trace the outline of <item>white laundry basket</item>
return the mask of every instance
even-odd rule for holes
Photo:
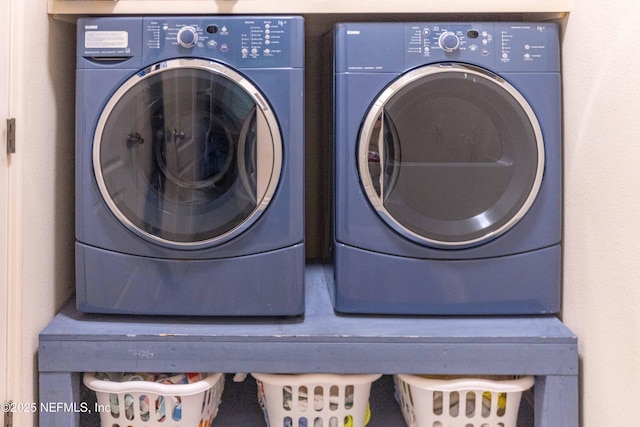
[[[265,413],[265,418],[269,427],[364,427],[368,422],[370,416],[369,397],[372,383],[379,378],[381,374],[351,375],[325,374],[301,374],[297,375],[275,374],[260,374],[256,373],[251,375],[257,380],[259,401]]]
[[[531,376],[512,379],[467,378],[427,377],[415,375],[395,375],[395,379],[397,397],[408,427],[449,427],[453,426],[476,427],[515,427],[517,420],[522,392],[532,387],[535,379]]]
[[[163,426],[180,427],[208,427],[217,414],[224,386],[224,375],[220,373],[209,373],[202,380],[187,384],[165,384],[148,381],[130,381],[120,382],[97,379],[94,373],[85,373],[83,380],[85,385],[96,393],[98,409],[100,413],[102,427],[159,427]]]

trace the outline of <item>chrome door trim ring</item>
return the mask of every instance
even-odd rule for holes
[[[213,61],[195,58],[179,58],[160,62],[147,67],[129,78],[115,91],[103,109],[98,120],[93,140],[92,158],[94,175],[103,200],[107,205],[109,209],[126,228],[149,241],[168,247],[179,249],[198,249],[216,245],[230,240],[242,233],[254,223],[266,209],[274,195],[280,180],[283,157],[282,140],[278,123],[274,113],[266,100],[257,88],[238,72],[227,66]],[[256,141],[257,146],[268,144],[271,148],[270,162],[258,162],[264,167],[270,167],[271,173],[258,174],[267,182],[258,183],[257,188],[262,189],[262,194],[257,194],[257,200],[256,207],[246,219],[234,228],[216,237],[200,241],[184,242],[163,239],[142,229],[133,223],[127,216],[123,214],[112,199],[107,188],[100,165],[100,152],[102,137],[107,121],[116,105],[129,90],[140,82],[154,75],[168,70],[181,68],[188,69],[199,69],[223,76],[235,83],[240,87],[252,98],[256,105],[255,111],[262,116],[263,121],[268,125],[271,141]],[[263,147],[268,151],[270,147]]]
[[[541,127],[532,108],[521,93],[504,79],[483,69],[470,65],[458,63],[447,63],[446,65],[436,64],[431,64],[417,68],[402,75],[385,88],[369,108],[362,125],[358,140],[358,173],[363,189],[375,211],[390,227],[403,236],[417,243],[433,247],[454,249],[471,247],[491,240],[505,233],[520,221],[529,210],[536,198],[540,189],[544,173],[545,157],[544,144]],[[534,131],[537,148],[537,167],[532,187],[527,198],[515,215],[508,221],[500,227],[478,238],[462,241],[450,241],[435,240],[421,235],[407,228],[394,218],[384,206],[384,202],[377,194],[368,170],[368,149],[371,135],[378,117],[382,114],[385,106],[395,93],[409,84],[421,78],[440,73],[466,73],[490,80],[499,86],[515,99],[526,115]]]

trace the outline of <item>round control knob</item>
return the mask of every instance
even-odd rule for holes
[[[453,32],[445,31],[440,35],[439,40],[439,46],[446,52],[452,52],[459,48],[460,40],[458,36]]]
[[[194,27],[188,26],[183,26],[179,31],[177,35],[177,40],[179,45],[186,48],[191,48],[197,43],[198,39],[198,35],[197,31]]]

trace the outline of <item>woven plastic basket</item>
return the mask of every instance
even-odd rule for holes
[[[395,379],[397,397],[407,425],[411,427],[448,427],[452,426],[477,427],[515,427],[517,420],[522,392],[532,387],[535,379],[530,376],[512,379],[500,380],[477,378],[448,378],[426,377],[415,375],[395,375]]]
[[[123,382],[109,381],[97,379],[94,373],[85,373],[83,380],[85,385],[96,393],[102,427],[159,427],[163,426],[180,427],[209,427],[217,414],[224,386],[224,375],[220,373],[209,373],[204,379],[188,384],[164,384],[147,381],[129,381]]]
[[[292,375],[274,374],[252,374],[257,381],[258,389],[258,399],[265,413],[265,417],[268,427],[364,427],[368,422],[370,416],[369,403],[371,384],[382,376],[378,374],[364,375],[309,374]]]

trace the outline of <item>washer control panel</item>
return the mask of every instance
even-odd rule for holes
[[[297,49],[302,33],[302,19],[295,17],[266,17],[252,18],[227,16],[223,17],[216,16],[212,17],[150,17],[144,19],[143,30],[144,50],[146,55],[151,57],[156,56],[196,56],[215,59],[226,59],[232,62],[239,61],[244,64],[258,63],[264,66],[264,62],[284,65],[289,61],[292,49]]]
[[[304,18],[297,16],[216,16],[95,17],[79,18],[77,43],[78,67],[90,66],[90,63],[99,63],[103,66],[119,66],[124,63],[131,67],[143,67],[163,60],[179,58],[196,58],[216,60],[238,68],[304,68]]]

